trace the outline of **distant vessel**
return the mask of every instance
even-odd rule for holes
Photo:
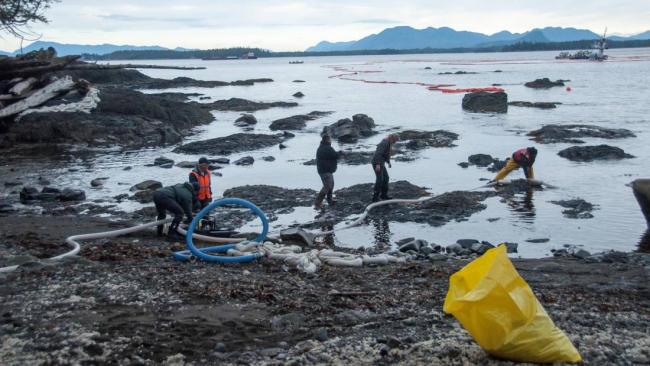
[[[603,36],[594,43],[593,47],[596,51],[581,50],[573,54],[566,52],[562,52],[554,58],[558,59],[579,60],[604,61],[608,59],[608,56],[604,54],[604,50],[609,48],[606,41],[606,35],[607,29],[606,28]]]
[[[228,60],[249,59],[257,59],[257,56],[253,53],[255,52],[249,52],[240,56],[236,56],[232,55],[224,57],[223,56],[213,57],[207,57],[201,59],[203,60],[209,61],[212,60]]]
[[[289,64],[302,64],[305,62],[301,60],[296,60],[294,61],[289,61]]]

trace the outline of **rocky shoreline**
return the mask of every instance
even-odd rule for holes
[[[63,238],[74,233],[107,230],[124,225],[87,217],[62,222],[46,217],[0,217],[4,240],[0,250],[24,255],[23,265],[16,272],[0,275],[0,289],[2,309],[0,358],[7,364],[116,362],[122,364],[274,364],[373,363],[410,364],[421,362],[443,364],[511,364],[495,360],[479,348],[453,317],[443,314],[442,307],[450,275],[467,263],[468,259],[419,260],[387,266],[355,268],[324,267],[315,275],[303,274],[270,259],[243,265],[220,265],[201,262],[183,263],[172,261],[170,252],[184,247],[179,243],[159,241],[151,231],[139,235],[84,243],[81,255],[54,265],[38,262],[32,256],[49,256],[60,252]],[[647,330],[650,325],[650,289],[646,280],[650,271],[650,254],[614,253],[582,259],[578,257],[514,261],[516,267],[533,289],[555,323],[569,335],[587,365],[616,364],[644,364],[650,360]],[[49,231],[33,231],[39,225],[48,225]]]

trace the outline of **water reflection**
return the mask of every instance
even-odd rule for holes
[[[650,229],[645,232],[645,233],[641,238],[638,244],[638,251],[641,252],[646,253],[650,253]]]
[[[533,198],[534,190],[531,186],[523,195],[516,194],[511,198],[506,198],[505,201],[509,208],[517,218],[521,219],[521,221],[529,223],[533,222],[536,215],[535,207]]]
[[[390,243],[390,238],[391,234],[388,220],[381,218],[375,218],[377,217],[368,219],[373,227],[374,245],[382,247],[389,243]]]

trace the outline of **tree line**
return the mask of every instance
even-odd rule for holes
[[[310,52],[295,51],[281,52],[274,52],[266,49],[241,47],[218,49],[182,51],[168,50],[146,50],[118,51],[104,55],[84,54],[83,58],[87,60],[145,60],[168,59],[215,59],[231,57],[239,57],[252,51],[257,57],[300,57],[323,56],[368,55],[428,54],[447,53],[509,52],[534,51],[558,51],[588,49],[592,48],[595,40],[584,40],[582,41],[560,42],[546,42],[542,43],[530,42],[521,42],[513,44],[485,47],[440,49],[428,48],[399,50],[395,49],[365,50]],[[650,40],[628,40],[624,41],[607,41],[609,48],[627,48],[650,47]]]

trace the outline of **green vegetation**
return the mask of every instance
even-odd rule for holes
[[[0,34],[5,33],[20,38],[24,38],[32,34],[28,27],[30,23],[37,22],[47,23],[48,21],[44,14],[45,10],[49,8],[51,4],[59,0],[0,0]]]
[[[390,49],[378,50],[335,51],[325,52],[273,52],[269,50],[254,48],[234,48],[205,50],[183,51],[166,50],[158,51],[119,51],[104,55],[82,55],[86,60],[145,60],[168,59],[191,59],[214,58],[238,57],[249,52],[254,52],[257,57],[299,57],[322,56],[369,55],[421,54],[452,53],[503,52],[566,50],[590,49],[594,43],[593,39],[583,41],[540,43],[523,42],[510,45],[505,45],[477,48],[431,49],[432,48],[403,50]],[[608,41],[609,48],[625,48],[650,47],[650,40],[633,40],[629,41]]]

